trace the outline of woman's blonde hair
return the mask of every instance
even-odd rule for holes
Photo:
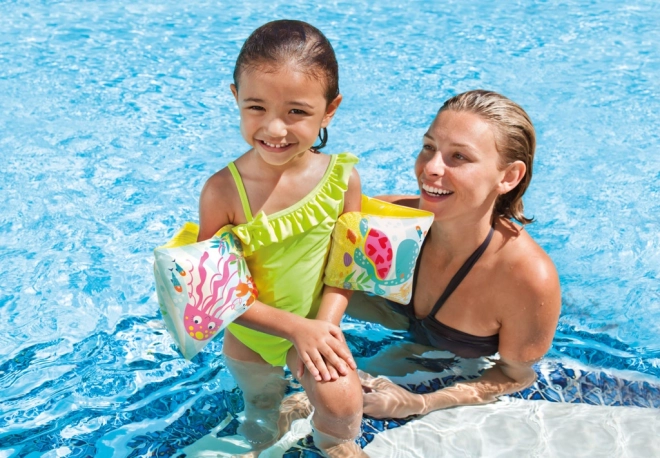
[[[516,161],[522,161],[526,167],[526,173],[516,187],[507,193],[498,197],[495,203],[494,212],[508,219],[515,219],[524,225],[532,222],[533,218],[524,217],[522,197],[531,182],[536,139],[533,125],[528,115],[519,105],[507,98],[495,92],[482,90],[473,90],[455,96],[446,101],[439,111],[469,112],[479,116],[494,127],[496,147],[500,155],[502,168]]]

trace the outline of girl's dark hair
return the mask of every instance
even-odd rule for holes
[[[286,63],[293,63],[298,70],[321,81],[324,85],[326,103],[330,103],[339,95],[338,78],[338,65],[334,51],[328,39],[316,28],[306,22],[294,20],[277,20],[265,24],[255,30],[248,38],[243,45],[237,59],[233,75],[234,84],[238,89],[241,73],[258,69],[267,71]],[[327,129],[323,128],[319,134],[321,144],[312,148],[316,150],[323,148],[327,142]]]
[[[513,218],[524,225],[532,222],[534,218],[528,218],[524,215],[522,198],[532,179],[532,171],[536,142],[535,131],[532,123],[527,113],[519,105],[502,95],[491,91],[481,90],[473,90],[455,96],[445,102],[439,112],[447,111],[468,112],[478,115],[494,128],[495,134],[496,147],[500,155],[500,166],[503,168],[515,161],[522,161],[526,167],[526,173],[516,187],[507,193],[499,196],[495,203],[494,212],[508,219]]]

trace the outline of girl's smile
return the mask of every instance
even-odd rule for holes
[[[294,144],[292,143],[284,143],[276,144],[267,142],[262,140],[258,140],[262,148],[272,153],[282,153],[289,150]]]

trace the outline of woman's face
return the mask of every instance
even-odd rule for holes
[[[469,112],[443,111],[437,116],[424,136],[422,149],[416,161],[415,170],[421,195],[419,208],[434,212],[437,220],[446,220],[463,216],[479,218],[486,214],[490,215],[496,198],[502,191],[501,184],[506,172],[499,169],[500,156],[496,148],[495,133],[491,125],[477,115]]]

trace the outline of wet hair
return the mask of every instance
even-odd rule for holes
[[[526,167],[526,173],[516,187],[507,193],[499,196],[495,203],[494,212],[508,219],[514,219],[524,225],[533,222],[533,218],[524,217],[522,198],[532,179],[532,169],[536,143],[535,131],[532,122],[527,114],[519,105],[507,98],[495,92],[482,90],[473,90],[455,96],[446,101],[440,109],[439,113],[444,111],[469,112],[479,116],[494,128],[496,148],[500,156],[502,169],[516,161],[522,161]]]
[[[234,84],[238,89],[240,77],[244,72],[256,70],[274,71],[284,64],[292,64],[300,71],[323,82],[325,91],[324,96],[328,104],[334,100],[339,94],[338,79],[338,65],[334,51],[328,39],[316,28],[306,22],[294,20],[277,20],[265,24],[254,30],[243,45],[237,59],[233,75]],[[328,138],[327,129],[323,128],[319,133],[320,145],[312,147],[315,151],[325,147]]]

